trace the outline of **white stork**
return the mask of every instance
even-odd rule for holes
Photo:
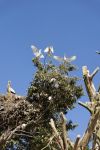
[[[8,81],[7,90],[8,93],[10,94],[10,93],[15,95],[16,94],[15,90],[11,87],[11,81]]]
[[[49,54],[54,53],[53,46],[50,46],[45,48],[44,52]]]
[[[63,58],[58,56],[53,56],[54,59],[60,62],[70,62],[75,60],[76,58],[76,56],[69,57],[67,58],[64,54],[64,57]]]
[[[38,58],[44,58],[43,53],[42,55],[41,49],[39,49],[33,45],[31,45],[31,49],[32,49],[34,55]]]

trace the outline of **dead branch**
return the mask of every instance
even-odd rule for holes
[[[25,129],[26,126],[24,125],[23,127],[23,124],[18,126],[13,130],[11,129],[6,130],[0,137],[0,148],[2,148],[3,144],[7,143],[12,137],[15,133],[17,131],[23,129]]]
[[[93,78],[97,73],[100,69],[98,66],[93,72],[91,75],[91,79],[93,79]]]
[[[92,81],[92,80],[94,76],[98,71],[98,67],[92,74],[91,76],[89,73],[89,69],[88,71],[87,66],[83,66],[82,68],[84,81],[86,87],[87,93],[90,99],[90,101],[93,101],[93,98],[96,94],[96,90]]]
[[[49,123],[53,131],[53,133],[56,139],[57,139],[57,143],[60,145],[60,149],[63,150],[68,150],[69,146],[72,150],[74,147],[74,143],[71,141],[72,140],[67,137],[66,126],[66,119],[63,113],[61,112],[60,116],[61,118],[62,127],[62,131],[63,135],[62,133],[63,138],[64,139],[62,139],[57,130],[55,126],[55,124],[52,118],[50,121],[50,123]]]
[[[80,135],[77,135],[77,136],[74,146],[74,150],[77,150],[78,148],[79,141],[80,139]]]
[[[61,149],[61,150],[65,150],[64,149],[63,141],[57,130],[55,126],[55,124],[53,120],[54,119],[50,119],[50,122],[49,123],[53,131],[59,145]]]
[[[94,130],[97,123],[97,121],[100,115],[100,109],[96,112],[97,113],[92,115],[87,128],[84,135],[83,136],[79,144],[79,146],[83,148],[83,150],[85,150],[87,145],[88,145],[90,139],[92,135]]]
[[[91,107],[90,109],[87,104],[80,101],[79,100],[78,104],[87,109],[90,113],[91,115],[92,113]]]
[[[55,135],[52,136],[52,138],[51,136],[47,145],[40,150],[42,150],[46,149],[48,146],[49,148],[49,146],[52,142],[53,138],[54,140]]]
[[[65,150],[68,150],[67,135],[66,124],[66,119],[63,113],[61,112],[60,116],[62,121],[62,129],[63,137],[64,141],[63,139],[64,143],[64,146]]]

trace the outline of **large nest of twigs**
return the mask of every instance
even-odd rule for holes
[[[27,98],[23,97],[17,98],[14,96],[12,96],[9,100],[7,96],[0,96],[0,132],[4,132],[2,131],[5,130],[7,128],[13,128],[23,123],[24,123],[32,118],[33,112],[33,107],[30,103],[29,105],[29,102],[25,100]]]
[[[19,96],[13,95],[10,96],[10,97],[7,95],[0,95],[0,150],[2,147],[1,145],[6,144],[6,141],[9,141],[12,136],[15,134],[12,134],[18,131],[16,130],[28,130],[28,131],[30,130],[31,124],[34,124],[34,120],[36,119],[38,110],[35,109],[31,103],[26,100],[26,97]]]

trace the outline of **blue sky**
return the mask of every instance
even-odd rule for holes
[[[62,56],[65,54],[68,56],[77,55],[77,60],[73,63],[78,66],[78,70],[74,73],[82,79],[82,74],[81,69],[83,65],[87,65],[92,72],[100,63],[100,56],[95,53],[95,51],[100,49],[100,0],[39,0],[0,0],[0,93],[6,93],[7,80],[12,80],[12,84],[17,93],[21,95],[25,95],[33,74],[34,69],[31,61],[33,56],[30,46],[33,44],[40,48],[44,49],[47,45],[53,45],[56,54]],[[86,110],[82,109],[78,106],[79,107],[72,112],[68,114],[68,118],[69,118],[76,122],[79,122],[79,126],[74,133],[69,134],[74,138],[78,134],[82,134],[87,125],[89,116],[88,112]],[[99,72],[94,81],[97,88],[99,84],[100,74]],[[82,101],[89,100],[85,95],[82,99]]]

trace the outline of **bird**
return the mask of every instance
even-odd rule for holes
[[[15,90],[11,87],[11,81],[8,81],[7,89],[7,93],[12,94],[16,95],[14,94],[16,94]]]
[[[76,60],[76,56],[72,56],[68,58],[64,55],[64,61],[69,62]]]
[[[96,51],[97,54],[100,54],[100,51]]]
[[[64,57],[63,58],[58,56],[53,56],[54,59],[59,61],[60,62],[70,62],[75,60],[76,58],[76,56],[74,56],[67,58],[64,54]]]
[[[31,44],[31,48],[32,50],[34,55],[38,58],[44,58],[43,54],[41,53],[41,49],[38,49],[36,46],[32,45]]]
[[[49,54],[54,53],[54,51],[53,46],[48,46],[50,47],[46,47],[44,51],[44,52]]]

